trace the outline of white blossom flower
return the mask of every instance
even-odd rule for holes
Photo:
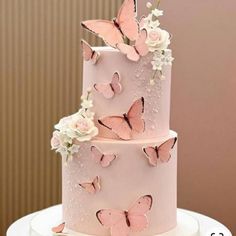
[[[89,109],[93,107],[93,101],[91,100],[83,100],[81,104],[81,107],[85,109]]]
[[[154,54],[153,59],[151,63],[154,71],[158,71],[160,75],[159,74],[159,79],[164,80],[165,78],[162,71],[163,71],[163,67],[167,65],[172,65],[172,62],[174,59],[171,54],[171,50],[166,49],[168,50],[159,51],[155,51]]]
[[[68,148],[69,153],[72,155],[77,154],[79,151],[80,146],[75,144],[72,145],[72,146]]]
[[[146,6],[148,7],[146,8],[152,8],[152,3],[151,2],[147,2]]]
[[[152,15],[156,17],[163,16],[163,11],[156,8],[157,9],[152,10]]]
[[[67,148],[62,146],[55,151],[59,153],[60,153],[63,158],[68,158],[69,153]]]
[[[149,24],[149,28],[154,30],[158,28],[160,25],[160,24],[159,20],[154,20],[156,21],[150,21]]]
[[[154,72],[153,77],[150,79],[150,83],[152,86],[155,82],[155,78],[157,77],[160,79],[165,79],[165,76],[163,74],[163,67],[166,65],[171,65],[174,59],[171,55],[171,50],[168,49],[168,48],[170,44],[170,35],[167,31],[160,28],[160,23],[158,18],[163,15],[163,11],[158,9],[159,8],[153,9],[150,4],[147,4],[147,7],[150,8],[151,12],[147,17],[142,19],[140,23],[141,30],[142,29],[146,29],[147,33],[147,37],[146,41],[147,47],[148,45],[149,52],[153,53],[153,59],[151,62]]]

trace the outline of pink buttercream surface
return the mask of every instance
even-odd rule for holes
[[[96,120],[108,116],[117,115],[121,116],[122,114],[127,113],[134,101],[142,97],[145,99],[145,110],[144,117],[146,125],[145,132],[137,135],[133,139],[140,139],[157,138],[167,136],[169,133],[170,107],[171,74],[171,66],[165,66],[163,73],[167,79],[163,80],[157,80],[155,85],[150,85],[150,80],[154,72],[152,68],[151,62],[153,55],[150,54],[143,58],[138,62],[133,62],[127,59],[125,55],[114,49],[107,47],[103,47],[101,48],[93,48],[101,53],[101,57],[96,65],[94,65],[90,62],[84,62],[83,90],[85,94],[89,87],[93,88],[94,84],[99,83],[110,83],[114,72],[119,72],[121,79],[121,83],[123,88],[122,92],[111,99],[104,98],[102,94],[98,93],[95,89],[92,90],[92,94],[94,101],[94,111],[96,115]],[[112,138],[118,138],[113,133],[100,125],[96,123],[99,128],[99,137]]]
[[[101,209],[105,209],[110,208],[115,209],[126,210],[140,197],[144,195],[152,195],[153,199],[153,205],[151,211],[147,214],[150,225],[145,231],[137,234],[131,233],[131,236],[139,235],[140,236],[151,236],[171,230],[176,226],[176,207],[177,159],[177,143],[172,152],[172,157],[169,163],[164,163],[157,167],[151,167],[148,162],[141,148],[151,145],[159,145],[171,137],[176,137],[177,133],[171,132],[170,136],[161,139],[141,140],[124,141],[99,139],[86,143],[81,146],[79,157],[70,162],[66,165],[63,165],[63,210],[64,220],[68,228],[75,231],[91,235],[104,236],[110,236],[109,230],[101,226],[96,217],[96,212]],[[109,168],[103,168],[98,164],[93,161],[90,148],[94,145],[105,153],[116,154],[118,157]],[[101,191],[93,195],[89,194],[80,187],[78,183],[92,181],[97,175],[101,178]]]

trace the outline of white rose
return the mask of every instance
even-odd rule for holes
[[[91,140],[94,137],[98,134],[98,130],[96,126],[95,126],[93,121],[89,119],[84,118],[79,120],[78,120],[76,124],[76,134],[77,132],[76,140],[80,142],[83,142]]]
[[[80,112],[77,113],[71,116],[71,118],[70,122],[66,131],[66,134],[71,138],[81,142],[92,140],[90,139],[98,134],[98,130],[94,123],[92,119],[86,116],[86,114],[80,114]]]
[[[157,30],[152,30],[148,31],[148,37],[146,41],[147,46],[148,45],[150,53],[151,52],[153,52],[157,50],[163,50],[167,49],[170,43],[170,36],[168,32],[159,28],[155,29]]]

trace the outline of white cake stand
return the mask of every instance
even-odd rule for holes
[[[7,236],[52,236],[51,229],[54,226],[61,223],[62,216],[62,212],[61,205],[58,205],[27,216],[17,221],[9,228],[7,232]],[[205,216],[192,212],[180,209],[178,209],[178,227],[171,231],[157,236],[209,236],[213,233],[218,236],[219,232],[224,233],[224,236],[232,236],[229,230],[224,226],[218,222]],[[73,233],[69,235],[82,236],[89,236],[82,234],[73,234]]]

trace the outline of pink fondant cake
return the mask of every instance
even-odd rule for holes
[[[171,66],[173,59],[169,47],[170,41],[170,36],[168,32],[160,28],[159,17],[164,13],[148,3],[147,6],[150,10],[150,14],[139,21],[135,20],[134,0],[125,0],[117,16],[113,21],[95,20],[82,22],[82,26],[101,37],[108,46],[104,47],[91,47],[85,40],[81,42],[84,60],[83,83],[83,92],[81,108],[77,113],[63,119],[56,125],[52,140],[52,148],[61,153],[63,161],[63,219],[65,223],[53,229],[54,234],[64,233],[64,227],[70,233],[99,236],[153,236],[173,230],[177,224],[176,186],[177,180],[177,134],[169,129],[170,112]],[[125,44],[125,37],[134,43]]]
[[[124,141],[101,139],[94,140],[90,143],[82,144],[80,152],[80,158],[75,158],[65,166],[63,166],[63,203],[64,217],[67,227],[75,231],[84,233],[89,235],[108,236],[110,232],[99,223],[96,216],[96,212],[100,209],[128,209],[135,200],[142,196],[151,195],[153,199],[152,210],[148,213],[149,223],[149,227],[139,234],[140,236],[154,235],[168,231],[172,229],[176,226],[176,198],[177,168],[177,150],[176,145],[172,152],[172,157],[170,161],[157,167],[151,167],[147,159],[142,150],[143,147],[159,145],[163,143],[167,138],[172,137],[176,137],[176,133],[171,132],[170,136],[163,139]],[[108,168],[103,168],[92,159],[91,149],[91,145],[96,147],[109,154],[114,153],[117,157]],[[95,194],[90,194],[84,191],[78,184],[91,181],[97,176],[101,177],[101,190]]]
[[[94,103],[94,111],[97,119],[106,116],[113,115],[120,115],[128,111],[132,102],[141,97],[144,97],[145,101],[145,112],[143,116],[145,123],[145,131],[134,137],[134,139],[144,139],[164,137],[168,136],[169,132],[170,108],[171,69],[170,65],[163,66],[163,73],[165,76],[165,80],[158,80],[154,85],[150,86],[150,79],[152,76],[153,70],[151,62],[153,57],[151,53],[140,59],[140,61],[135,63],[127,59],[116,49],[108,47],[101,48],[93,48],[101,54],[99,63],[95,66],[90,63],[85,61],[84,66],[83,89],[84,94],[90,86],[91,89],[96,83],[107,83],[111,82],[114,72],[118,71],[120,75],[122,87],[121,93],[112,99],[104,99],[104,96],[96,90],[92,90],[92,92]],[[117,139],[116,135],[103,127],[98,125],[99,131],[99,137],[110,138]],[[171,54],[171,51],[167,53]]]

